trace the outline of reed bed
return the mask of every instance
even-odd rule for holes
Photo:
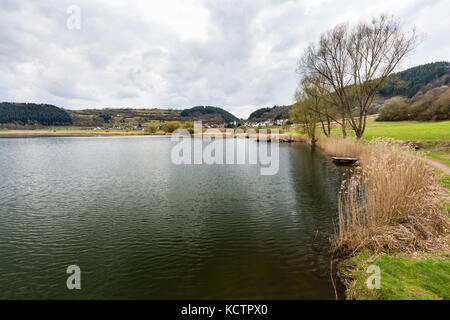
[[[408,147],[403,147],[391,140],[376,140],[366,145],[354,141],[350,139],[328,139],[321,139],[318,145],[326,152],[332,155],[355,157],[359,159],[359,165],[350,177],[342,182],[339,198],[339,214],[338,223],[333,241],[333,249],[342,254],[354,254],[366,248],[378,252],[382,250],[391,249],[409,252],[420,250],[426,250],[437,245],[448,245],[448,241],[442,241],[442,238],[448,236],[449,218],[442,205],[443,190],[436,182],[432,170],[409,151]]]
[[[341,157],[348,157],[359,158],[364,150],[364,146],[360,143],[356,143],[353,139],[349,138],[345,139],[336,137],[331,137],[327,138],[324,138],[317,141],[316,145],[332,156]]]

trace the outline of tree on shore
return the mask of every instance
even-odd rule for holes
[[[298,62],[298,70],[301,75],[302,79],[321,79],[314,85],[320,87],[331,104],[336,106],[342,115],[342,125],[348,123],[355,133],[358,140],[363,136],[366,126],[366,119],[369,108],[383,84],[398,66],[401,60],[415,48],[418,42],[418,38],[415,29],[406,32],[403,26],[399,20],[392,16],[382,15],[368,23],[361,23],[351,29],[345,24],[337,26],[322,35],[318,44],[310,44]]]
[[[320,87],[316,86],[312,80],[304,77],[301,82],[301,87],[296,91],[295,96],[296,103],[293,106],[290,112],[290,116],[294,119],[295,122],[300,123],[304,131],[310,140],[312,148],[313,146],[314,148],[317,141],[316,133],[317,123],[320,121],[325,134],[331,134],[331,122],[328,122],[328,130],[326,130],[323,118],[324,94],[320,91]]]

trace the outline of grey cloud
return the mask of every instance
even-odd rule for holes
[[[79,100],[92,101],[94,102],[99,100],[94,98],[94,95],[92,91],[85,88],[81,88],[74,84],[70,82],[63,83],[57,82],[47,84],[48,92],[57,97],[62,98],[73,100]]]

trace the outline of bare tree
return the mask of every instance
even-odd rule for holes
[[[300,87],[306,98],[311,100],[312,103],[307,104],[308,109],[310,113],[315,113],[316,121],[320,122],[323,132],[328,138],[331,134],[331,126],[333,119],[333,114],[331,106],[326,100],[327,91],[321,86],[321,82],[320,77],[316,76],[312,77],[303,77],[300,83],[301,87]]]
[[[312,44],[308,47],[299,62],[298,69],[303,78],[320,77],[324,89],[329,91],[327,96],[341,111],[343,118],[343,125],[347,121],[356,134],[357,139],[361,139],[366,127],[366,119],[368,110],[382,84],[396,68],[402,59],[416,47],[418,39],[415,29],[406,32],[397,18],[383,15],[367,23],[361,23],[354,28],[350,30],[347,25],[339,25],[322,35],[318,45]]]
[[[314,148],[317,141],[316,132],[318,116],[318,113],[316,112],[318,100],[313,97],[309,96],[304,90],[301,89],[296,91],[295,96],[296,101],[291,109],[289,113],[291,117],[295,122],[300,124],[302,128],[304,133],[306,133],[310,141],[312,149]]]
[[[301,80],[300,87],[296,92],[295,97],[296,102],[291,110],[290,115],[294,120],[302,125],[304,132],[308,135],[312,147],[314,147],[318,139],[316,133],[317,123],[320,122],[324,133],[327,137],[331,135],[331,119],[324,103],[324,93],[322,87],[317,85],[317,79],[316,79],[306,77]]]

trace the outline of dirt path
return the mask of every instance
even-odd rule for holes
[[[438,169],[442,171],[446,174],[450,174],[450,167],[438,161],[427,158],[422,157],[418,157],[422,160],[433,166]]]

